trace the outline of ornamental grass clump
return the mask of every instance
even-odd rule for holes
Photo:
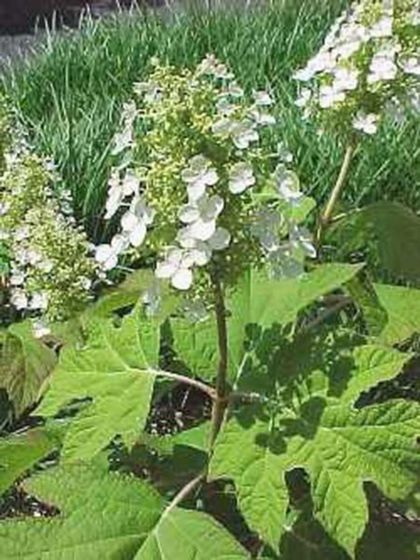
[[[303,68],[296,72],[295,77],[301,84],[300,95],[296,104],[305,109],[305,115],[318,118],[322,126],[346,134],[374,134],[386,113],[398,119],[405,107],[411,106],[413,110],[419,112],[420,42],[420,7],[417,0],[364,0],[352,4],[350,10],[345,10],[332,27],[319,51]]]
[[[118,215],[119,229],[108,244],[99,245],[96,249],[96,259],[105,271],[115,268],[122,253],[129,259],[150,256],[156,261],[155,277],[169,281],[174,289],[185,291],[194,286],[194,293],[206,293],[212,276],[216,274],[223,285],[233,285],[249,264],[259,267],[268,262],[272,273],[276,276],[301,274],[305,255],[316,256],[308,233],[298,225],[310,203],[301,191],[298,177],[290,167],[291,156],[283,146],[274,143],[270,128],[277,121],[271,111],[274,100],[267,91],[255,91],[247,97],[228,68],[209,54],[194,70],[181,70],[155,62],[148,80],[135,85],[135,98],[124,106],[121,130],[115,138],[114,147],[115,166],[110,180],[105,216],[108,220]]]
[[[96,268],[95,262],[89,255],[90,248],[85,233],[77,224],[72,212],[70,194],[64,191],[57,193],[53,187],[59,183],[52,163],[31,153],[22,136],[17,134],[18,140],[11,142],[3,148],[4,169],[0,177],[0,214],[1,220],[0,227],[5,297],[9,308],[22,315],[36,319],[35,326],[40,336],[48,331],[44,323],[68,318],[74,311],[87,302],[90,296],[90,289]],[[12,122],[9,115],[7,122]]]

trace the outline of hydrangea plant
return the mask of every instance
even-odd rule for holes
[[[137,99],[126,105],[114,148],[115,166],[110,183],[104,216],[116,231],[110,241],[95,248],[96,260],[104,275],[121,265],[152,264],[155,283],[145,295],[142,290],[151,275],[141,269],[100,300],[85,319],[83,338],[64,346],[46,392],[34,414],[47,420],[44,426],[8,437],[0,446],[0,492],[54,451],[60,449],[60,463],[28,479],[25,489],[60,510],[52,519],[0,523],[0,539],[5,559],[44,556],[130,560],[214,560],[318,558],[370,560],[383,552],[391,558],[416,558],[420,549],[414,539],[385,539],[369,522],[373,496],[378,493],[404,504],[419,484],[420,405],[412,399],[399,398],[397,377],[414,355],[401,349],[420,329],[419,290],[376,284],[363,292],[360,274],[365,264],[320,263],[325,230],[329,229],[351,160],[349,151],[321,219],[315,246],[300,224],[313,205],[302,193],[285,147],[272,147],[267,128],[273,123],[271,94],[260,90],[248,98],[223,64],[209,55],[195,70],[180,70],[155,63],[149,80],[136,85]],[[211,410],[188,429],[178,423],[170,436],[159,436],[148,421],[164,393],[176,383],[198,393]],[[218,511],[207,498],[223,495],[223,525],[210,514]],[[191,312],[191,303],[202,302],[208,316]],[[161,302],[160,313],[148,314],[157,294]],[[160,290],[155,281],[166,281],[170,288]],[[166,466],[170,481],[158,478]],[[383,389],[393,383],[392,399]],[[124,474],[124,470],[136,471],[138,479]]]

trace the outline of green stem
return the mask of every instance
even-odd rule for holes
[[[229,399],[227,380],[228,356],[228,343],[226,317],[226,311],[222,287],[216,273],[212,277],[215,300],[215,310],[217,325],[219,356],[219,360],[215,391],[215,397],[213,402],[209,448],[211,453],[214,446],[215,441],[223,423],[224,418]]]
[[[346,150],[342,164],[337,180],[332,190],[325,208],[320,217],[318,229],[316,235],[316,243],[319,249],[322,241],[323,234],[330,224],[332,220],[334,211],[343,191],[350,167],[355,151],[355,145],[350,142]]]

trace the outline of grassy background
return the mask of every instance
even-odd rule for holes
[[[345,4],[346,0],[278,0],[263,8],[233,8],[210,11],[194,9],[176,13],[163,12],[160,17],[150,13],[108,18],[100,23],[86,20],[78,33],[70,32],[50,37],[37,55],[4,76],[2,86],[15,104],[30,133],[35,149],[53,157],[74,197],[77,212],[94,238],[99,239],[102,234],[100,217],[110,165],[110,143],[117,124],[122,103],[130,97],[133,82],[143,78],[151,55],[178,65],[195,65],[207,52],[212,52],[230,65],[245,89],[272,87],[278,103],[278,132],[296,155],[296,162],[306,190],[320,200],[324,199],[338,170],[343,149],[330,136],[319,137],[311,123],[303,123],[299,110],[294,107],[295,85],[290,76],[319,46],[330,24]],[[374,140],[367,140],[357,157],[346,193],[346,203],[357,204],[386,199],[400,200],[416,209],[420,209],[420,131],[413,117],[399,127],[386,126]]]

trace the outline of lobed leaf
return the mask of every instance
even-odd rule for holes
[[[229,422],[219,437],[210,465],[210,477],[215,478],[230,478],[234,481],[241,510],[249,526],[276,550],[285,522],[288,499],[285,476],[288,471],[301,467],[309,474],[315,515],[330,535],[352,556],[368,521],[368,509],[363,487],[364,481],[372,481],[390,498],[401,499],[408,494],[418,478],[420,459],[415,439],[420,432],[420,406],[416,403],[401,401],[387,402],[358,410],[353,407],[361,393],[381,382],[396,377],[411,355],[375,345],[352,346],[345,333],[335,336],[327,335],[305,336],[276,350],[268,345],[266,354],[259,348],[253,362],[249,361],[248,369],[257,371],[255,378],[266,391],[269,405],[256,409],[249,407],[246,416],[240,415]],[[263,373],[272,383],[265,383]],[[267,357],[269,362],[259,366]]]
[[[46,519],[11,521],[0,522],[0,544],[3,560],[18,558],[22,560],[37,558],[68,560],[79,558],[86,560],[137,560],[141,559],[206,560],[211,557],[220,560],[238,560],[250,557],[224,528],[206,514],[174,508],[169,510],[163,498],[145,482],[129,477],[107,472],[101,467],[90,465],[68,465],[48,471],[29,480],[26,486],[27,490],[42,500],[55,505],[61,510],[58,516]]]
[[[133,444],[138,434],[145,426],[151,400],[155,376],[150,369],[157,366],[159,349],[159,327],[151,322],[140,323],[137,314],[134,313],[124,318],[120,327],[116,327],[111,320],[97,320],[90,323],[90,331],[86,346],[81,349],[73,346],[64,348],[47,394],[37,411],[41,416],[50,417],[56,415],[61,409],[76,399],[89,399],[90,401],[76,417],[70,426],[65,437],[63,447],[63,457],[69,460],[89,459],[105,447],[116,435],[120,435],[128,447]]]

